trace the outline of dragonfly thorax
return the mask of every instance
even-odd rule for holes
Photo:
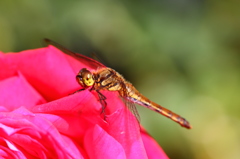
[[[89,87],[93,85],[95,81],[94,82],[94,77],[92,73],[88,70],[86,68],[82,68],[84,69],[81,69],[76,77],[77,82],[83,87]]]

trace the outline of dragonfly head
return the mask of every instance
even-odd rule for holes
[[[77,82],[82,86],[85,87],[89,87],[93,85],[95,81],[94,80],[93,74],[88,70],[86,68],[82,68],[84,69],[81,69],[76,77]]]

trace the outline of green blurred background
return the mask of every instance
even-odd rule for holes
[[[131,81],[145,96],[188,119],[193,126],[193,130],[186,130],[163,116],[139,106],[141,122],[146,129],[158,142],[170,158],[177,159],[234,159],[240,158],[240,101],[239,97],[240,91],[240,1],[236,0],[223,1],[219,0],[161,0],[139,1],[83,1],[73,0],[69,1],[57,0],[43,0],[39,1],[29,0],[1,0],[0,5],[0,50],[7,52],[17,51],[42,47],[41,40],[46,37],[54,40],[72,50],[88,54],[94,52],[104,59],[108,65],[123,74],[127,80]]]

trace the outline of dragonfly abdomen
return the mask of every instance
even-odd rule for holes
[[[138,92],[133,86],[129,85],[129,87],[127,87],[128,93],[127,99],[130,100],[130,101],[138,104],[148,108],[163,115],[180,124],[180,125],[189,129],[191,128],[191,126],[188,122],[188,121],[184,119],[184,118],[177,114],[161,106],[156,103],[153,102]]]

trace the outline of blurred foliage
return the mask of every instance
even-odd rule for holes
[[[87,53],[95,52],[105,59],[110,66],[120,72],[144,94],[152,100],[181,115],[190,121],[193,126],[193,130],[186,130],[175,123],[145,108],[139,107],[142,124],[159,143],[170,158],[185,159],[232,159],[240,157],[240,100],[238,96],[240,92],[240,1],[234,0],[225,1],[209,0],[202,1],[198,0],[182,0],[120,1],[113,0],[93,1],[83,1],[73,0],[69,1],[57,0],[50,1],[46,0],[37,1],[27,0],[1,0],[0,5],[0,50],[7,52],[18,51],[42,47],[41,40],[46,37],[54,40],[75,51]]]

